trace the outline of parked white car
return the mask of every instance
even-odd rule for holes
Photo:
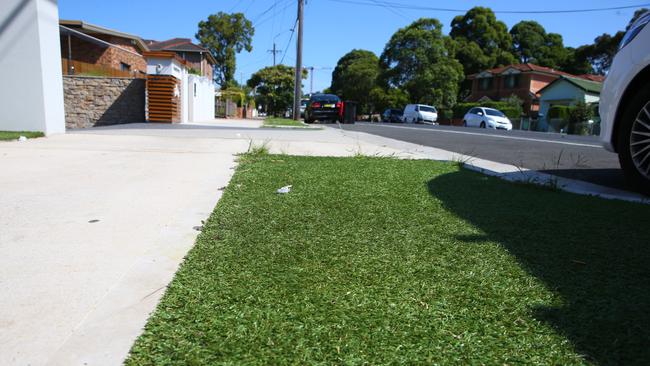
[[[421,123],[428,122],[435,123],[437,122],[438,114],[436,108],[431,106],[420,104],[410,104],[405,107],[403,115],[403,121],[406,123]]]
[[[513,127],[511,122],[504,113],[496,109],[480,107],[476,107],[469,110],[463,118],[463,126],[468,127],[472,127],[487,128],[507,130],[510,131]]]
[[[600,107],[601,125],[601,140],[606,149],[618,153],[621,166],[628,180],[632,186],[646,194],[650,194],[650,25],[650,11],[639,18],[627,32],[620,45],[619,51],[614,60],[609,71],[601,93]]]

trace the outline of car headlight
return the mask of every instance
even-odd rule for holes
[[[650,21],[650,11],[646,12],[632,25],[623,38],[619,46],[619,50],[623,49],[627,45],[639,34]]]

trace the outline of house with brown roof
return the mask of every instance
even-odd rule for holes
[[[143,53],[149,51],[149,47],[140,37],[103,27],[79,20],[59,20],[59,26],[63,75],[81,75],[85,74],[99,76],[139,76],[145,74],[147,65]]]
[[[213,67],[217,62],[207,48],[194,44],[189,38],[175,38],[160,42],[149,40],[147,44],[151,51],[166,51],[175,53],[189,65],[191,71],[211,79],[213,78]]]
[[[540,106],[538,92],[545,87],[557,79],[563,76],[574,77],[573,75],[549,68],[528,63],[526,64],[517,64],[486,70],[480,73],[469,75],[467,79],[472,80],[472,85],[471,94],[464,100],[468,102],[493,101],[499,101],[505,99],[514,95],[523,101],[523,111],[527,116],[536,117],[539,111]]]

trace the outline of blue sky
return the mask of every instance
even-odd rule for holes
[[[295,37],[287,47],[296,15],[296,0],[159,0],[155,1],[129,0],[100,1],[96,0],[59,0],[59,11],[61,19],[78,19],[150,39],[163,40],[176,37],[194,38],[198,22],[219,11],[232,12],[244,12],[247,18],[254,22],[255,32],[252,53],[240,53],[237,58],[237,79],[247,80],[253,72],[263,67],[272,65],[272,55],[266,51],[272,48],[274,39],[279,49],[288,51],[278,56],[278,63],[284,55],[284,64],[295,64]],[[459,13],[398,9],[344,3],[334,0],[308,0],[305,10],[304,65],[325,68],[333,68],[340,57],[354,48],[371,50],[379,55],[392,34],[398,29],[421,17],[438,18],[444,25],[447,34],[452,19]],[[633,14],[633,9],[613,11],[573,14],[497,14],[498,18],[510,27],[522,20],[535,20],[541,23],[547,31],[562,34],[565,44],[573,47],[592,42],[595,37],[603,33],[613,33],[624,28]],[[515,10],[527,11],[579,9],[635,5],[650,1],[636,0],[571,0],[522,1],[502,0],[485,1],[385,0],[408,5],[468,9],[474,6],[488,6],[495,10]],[[332,70],[322,69],[314,72],[314,90],[321,90],[330,84]],[[358,2],[377,3],[383,0],[351,0]],[[310,85],[307,79],[304,90],[309,93]],[[266,14],[260,15],[270,8]]]

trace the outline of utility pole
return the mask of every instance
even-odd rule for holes
[[[276,44],[274,41],[273,45],[273,49],[272,50],[268,50],[267,52],[272,53],[273,57],[273,66],[276,66],[276,54],[278,54],[282,52],[281,50],[277,50],[276,48]]]
[[[298,10],[297,21],[298,25],[297,48],[296,60],[294,92],[293,115],[293,120],[299,120],[300,116],[300,101],[302,94],[301,88],[302,72],[302,56],[303,34],[303,16],[304,0],[298,0]]]

